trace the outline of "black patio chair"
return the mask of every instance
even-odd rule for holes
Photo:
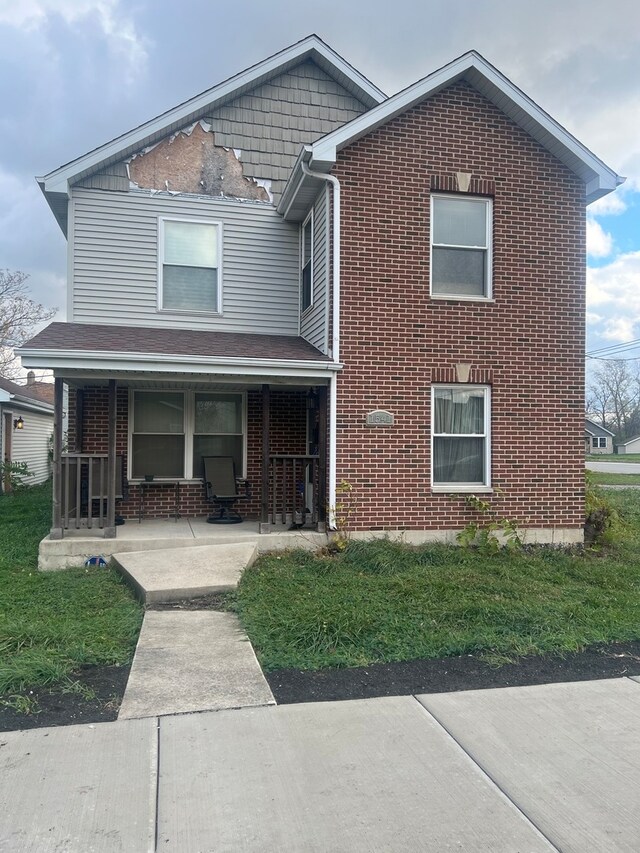
[[[213,457],[203,457],[205,487],[207,500],[219,506],[218,514],[211,514],[207,519],[207,523],[218,524],[233,524],[242,522],[242,518],[233,505],[239,500],[249,498],[248,482],[244,481],[244,494],[238,488],[238,481],[236,477],[233,457],[211,456]]]

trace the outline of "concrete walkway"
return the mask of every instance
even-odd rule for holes
[[[208,710],[216,710],[274,704],[274,699],[248,638],[234,614],[209,610],[146,611],[118,719],[129,719]],[[248,541],[160,551],[137,551],[117,554],[112,560],[145,603],[173,602],[237,588],[242,571],[255,561],[257,554],[256,542]]]
[[[148,611],[145,615],[131,671],[119,713],[119,719],[139,718],[206,710],[215,710],[273,704],[275,700],[259,665],[251,644],[233,613],[210,611]]]
[[[361,853],[365,851],[445,851],[562,851],[566,853],[636,853],[640,848],[638,808],[640,785],[640,682],[631,678],[604,681],[344,702],[250,708],[64,728],[0,734],[0,849],[5,853],[97,853],[161,851],[185,853],[297,851]]]

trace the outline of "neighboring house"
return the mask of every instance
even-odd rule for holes
[[[479,518],[465,497],[481,493],[506,517],[527,528],[530,540],[580,542],[583,528],[583,465],[578,451],[584,387],[585,205],[614,190],[621,179],[476,52],[469,52],[389,99],[316,36],[312,36],[38,180],[69,244],[68,323],[53,323],[20,350],[24,366],[54,370],[58,419],[65,382],[69,387],[69,446],[77,455],[107,458],[112,495],[116,490],[117,457],[123,457],[129,489],[118,511],[135,518],[142,488],[146,515],[165,518],[178,503],[182,515],[207,514],[202,478],[203,455],[231,455],[252,489],[243,513],[268,533],[274,521],[298,519],[308,509],[321,526],[328,506],[330,525],[346,523],[358,535],[404,530],[409,541],[441,538]],[[62,456],[54,477],[59,498],[70,457]],[[63,536],[64,508],[54,518],[52,538]],[[104,535],[116,536],[111,510]],[[349,484],[349,511],[344,510],[343,481]],[[154,488],[144,486],[145,475],[154,475]]]
[[[585,418],[584,434],[585,436],[585,448],[587,453],[592,454],[611,454],[614,452],[613,443],[614,433],[590,420]]]
[[[32,475],[25,479],[25,484],[32,485],[43,482],[50,476],[51,469],[49,457],[50,449],[50,440],[53,430],[54,405],[43,400],[38,389],[17,384],[9,380],[0,378],[0,445],[1,457],[4,462],[26,463]],[[8,492],[9,486],[8,477],[0,478],[0,490]]]
[[[624,443],[616,445],[616,454],[635,454],[640,453],[640,435],[631,439]]]

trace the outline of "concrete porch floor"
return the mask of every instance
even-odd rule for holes
[[[159,519],[128,520],[125,524],[117,527],[116,539],[105,539],[99,529],[67,530],[62,540],[52,540],[48,537],[42,540],[39,547],[38,567],[42,570],[53,570],[82,565],[88,557],[101,556],[108,560],[113,555],[118,553],[195,547],[207,544],[229,544],[253,541],[257,543],[258,551],[263,552],[296,548],[315,549],[327,543],[327,534],[308,530],[290,530],[284,525],[273,525],[271,534],[259,534],[259,522],[247,520],[235,525],[208,524],[203,516],[197,518]]]

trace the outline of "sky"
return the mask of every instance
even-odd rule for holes
[[[32,298],[58,310],[57,319],[65,319],[66,242],[36,183],[35,176],[46,173],[314,32],[389,96],[472,48],[478,51],[626,181],[620,189],[588,207],[587,350],[592,351],[640,338],[640,3],[636,0],[471,0],[371,0],[349,3],[344,0],[317,0],[313,4],[280,0],[234,0],[0,0],[0,268],[28,272]],[[625,355],[640,358],[640,348]]]

